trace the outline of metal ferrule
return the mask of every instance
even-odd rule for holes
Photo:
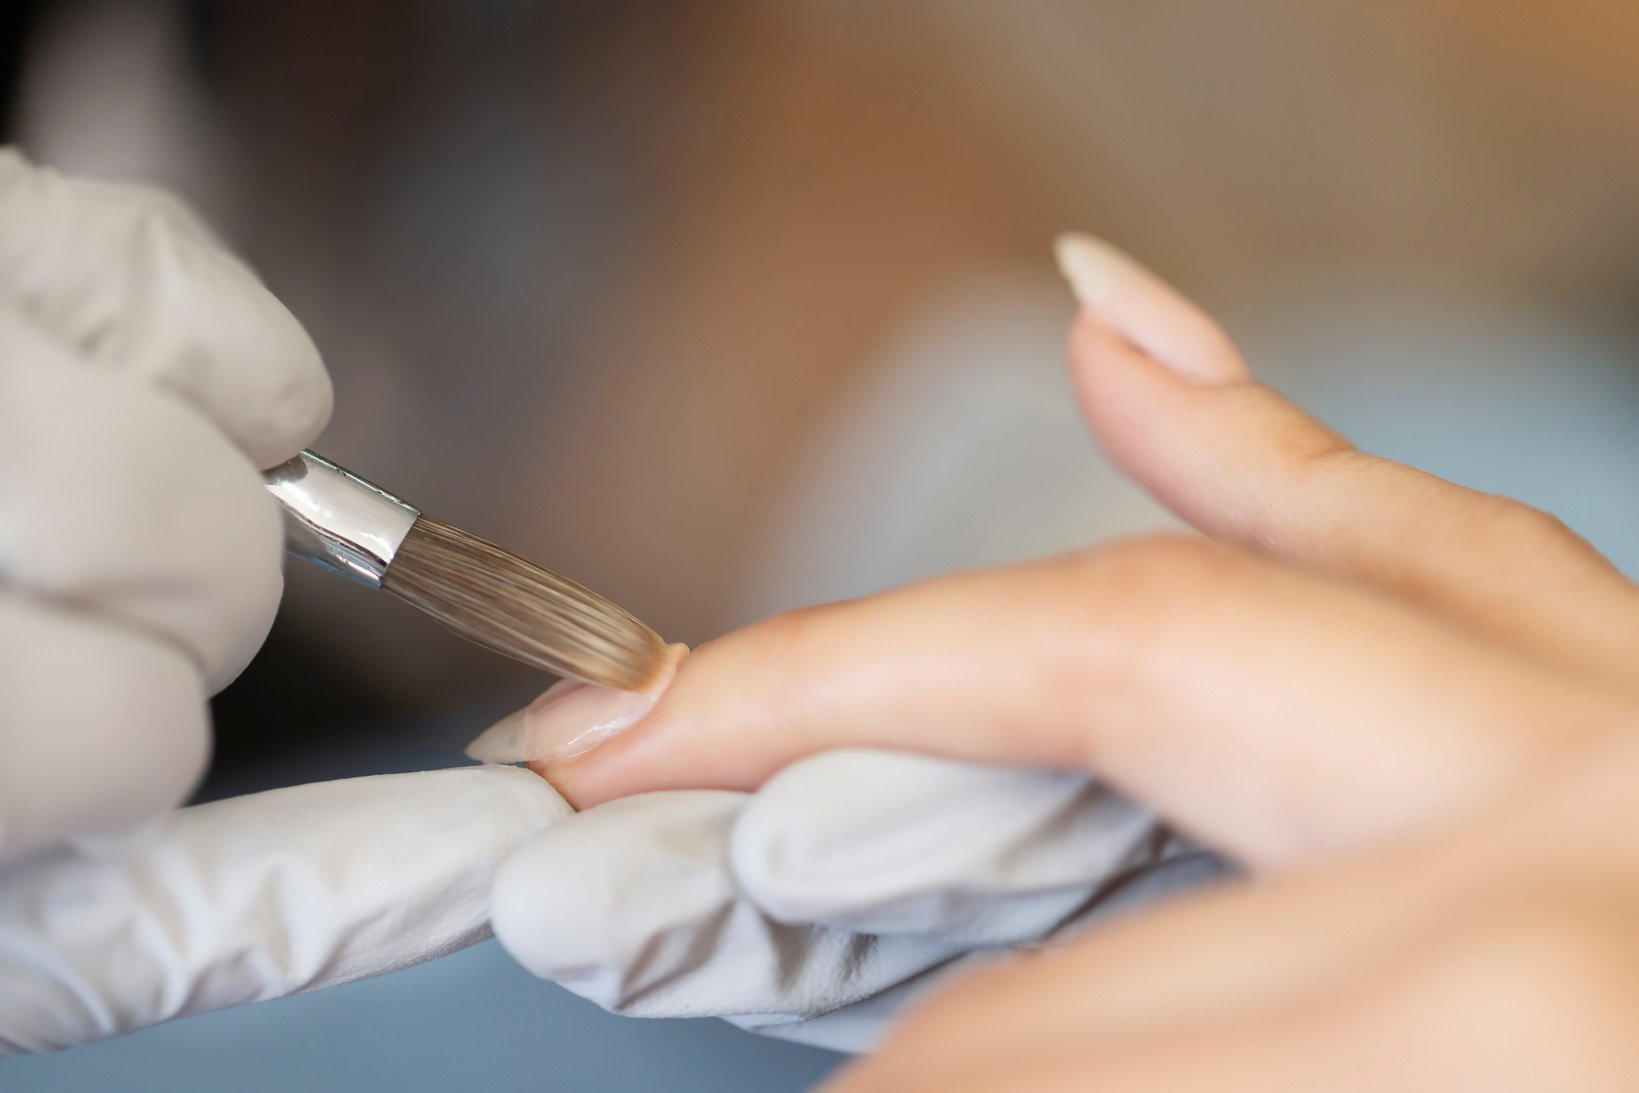
[[[264,473],[267,489],[281,501],[285,514],[286,548],[290,553],[367,587],[379,589],[388,567],[420,511],[365,480],[308,450]]]

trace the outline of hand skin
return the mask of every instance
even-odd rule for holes
[[[1065,948],[984,973],[938,997],[877,1056],[841,1078],[840,1090],[1471,1088],[1494,1090],[1622,1088],[1639,1070],[1639,950],[1631,923],[1639,902],[1639,839],[1630,834],[1639,744],[1639,589],[1551,516],[1362,453],[1249,375],[1236,350],[1212,321],[1148,273],[1109,249],[1087,242],[1065,260],[1083,305],[1069,342],[1075,388],[1096,437],[1122,468],[1206,535],[1128,541],[1033,565],[957,575],[870,598],[777,616],[700,648],[647,718],[590,753],[537,768],[581,808],[642,791],[688,787],[753,788],[794,760],[834,746],[874,746],[1091,771],[1251,867],[1261,884],[1193,900]]]
[[[1107,1089],[1133,1093],[1454,1090],[1508,1093],[1629,1091],[1639,1079],[1639,942],[1633,926],[1639,906],[1639,839],[1630,823],[1639,771],[1639,738],[1607,741],[1559,773],[1453,828],[1247,888],[1228,890],[1174,905],[1058,950],[987,968],[958,981],[901,1023],[880,1051],[826,1087],[832,1093],[1060,1091]]]

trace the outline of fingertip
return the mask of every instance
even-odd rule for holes
[[[1217,385],[1243,382],[1250,377],[1243,358],[1215,321],[1166,283],[1117,248],[1091,236],[1069,232],[1054,243],[1059,266],[1083,308],[1082,318],[1097,320],[1132,345],[1162,369],[1192,384]]]
[[[1072,385],[1083,415],[1101,446],[1131,475],[1134,469],[1130,459],[1142,457],[1155,446],[1158,432],[1172,432],[1173,403],[1197,389],[1165,370],[1100,320],[1084,312],[1073,323],[1070,335],[1069,356]]]
[[[701,733],[689,730],[687,720],[670,707],[668,694],[653,711],[624,732],[581,754],[532,760],[526,766],[548,782],[579,812],[637,793],[679,788],[739,788],[728,784],[723,770],[714,768]]]
[[[123,372],[194,406],[261,468],[275,466],[312,442],[329,419],[334,392],[317,348],[298,320],[192,210],[174,196],[141,185],[60,175],[9,148],[0,150],[1,297],[76,356],[101,365],[100,371]]]
[[[571,897],[606,891],[608,887],[578,873],[576,865],[586,865],[586,859],[567,858],[558,851],[563,842],[546,833],[521,846],[497,867],[490,893],[490,921],[496,939],[514,960],[537,976],[549,976],[564,963],[563,944],[586,953],[587,899],[556,898],[558,893]]]
[[[618,796],[618,792],[611,791],[604,783],[599,773],[607,768],[597,762],[587,762],[576,759],[553,761],[533,760],[526,763],[525,767],[546,781],[578,812],[594,807]]]
[[[742,794],[692,793],[660,795],[630,800],[562,821],[517,849],[496,871],[491,890],[490,913],[494,934],[508,952],[534,974],[560,981],[607,1006],[617,1003],[621,988],[620,977],[654,936],[681,923],[696,922],[690,903],[713,911],[735,898],[719,855],[726,850],[727,835],[745,799]]]
[[[131,262],[143,275],[133,279],[120,337],[110,348],[121,367],[190,402],[215,423],[261,469],[278,465],[312,443],[328,422],[333,406],[333,388],[319,351],[302,324],[239,258],[221,247],[187,208],[164,196],[138,217]]]
[[[872,659],[856,640],[861,624],[848,605],[822,605],[776,615],[702,645],[680,663],[669,686],[646,716],[595,749],[538,767],[539,772],[580,809],[637,793],[674,789],[752,790],[789,762],[831,741],[813,728],[815,710],[862,672],[859,661]],[[880,628],[871,639],[885,640]]]
[[[694,767],[687,740],[676,743],[677,730],[665,709],[671,696],[669,690],[653,710],[622,732],[587,751],[576,754],[552,755],[529,761],[527,767],[550,783],[578,812],[636,793],[701,784],[690,778]]]
[[[1116,287],[1140,272],[1141,268],[1126,254],[1105,241],[1082,232],[1065,232],[1056,237],[1053,246],[1056,262],[1077,300],[1084,308],[1097,311],[1107,305]]]
[[[1153,360],[1147,357],[1138,346],[1123,337],[1106,322],[1089,311],[1083,310],[1076,315],[1071,325],[1068,345],[1072,372],[1078,383],[1096,381],[1107,367],[1142,368],[1145,374],[1173,386],[1177,386],[1177,377],[1166,370],[1158,368]]]

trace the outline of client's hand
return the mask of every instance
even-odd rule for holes
[[[1639,839],[1631,825],[1639,768],[1639,739],[1625,736],[1597,746],[1517,795],[1505,795],[1470,821],[1250,887],[1195,898],[1065,947],[974,973],[907,1018],[880,1053],[826,1087],[840,1093],[1063,1091],[1106,1088],[1139,1093],[1481,1090],[1491,1093],[1631,1091],[1639,1067],[1639,946],[1633,912],[1639,904]]]
[[[1113,857],[1087,833],[1122,830],[1108,796],[1101,824],[1043,805],[1014,828],[992,800],[1046,801],[1071,775],[954,766],[950,794],[924,793],[926,771],[949,759],[1076,772],[1140,800],[1193,837],[1262,873],[1296,870],[1459,823],[1617,734],[1639,711],[1639,591],[1552,517],[1364,454],[1249,377],[1239,355],[1211,321],[1127,259],[1088,241],[1073,241],[1062,255],[1084,305],[1071,345],[1076,384],[1097,437],[1128,472],[1215,540],[1168,538],[1122,543],[1031,566],[953,576],[873,598],[782,615],[702,647],[643,717],[586,699],[532,707],[510,758],[530,758],[584,812],[544,835],[505,866],[494,901],[498,935],[526,965],[627,1012],[720,1013],[846,1023],[850,1006],[976,945],[1015,944],[1062,929],[1147,864],[1142,820],[1127,814],[1127,853]],[[642,854],[622,859],[589,851],[605,833],[706,797],[724,802],[713,826],[670,839],[658,829]],[[766,969],[754,998],[715,991],[712,969],[739,960]],[[1058,915],[1000,916],[1020,890],[1059,899]],[[945,758],[809,758],[844,747],[886,747]],[[560,885],[550,906],[542,893],[568,867],[582,879],[580,902]],[[848,986],[822,998],[788,988],[815,978]],[[1087,970],[1118,993],[1128,972]],[[884,972],[881,956],[917,952],[922,956]],[[986,930],[996,920],[1031,929]]]

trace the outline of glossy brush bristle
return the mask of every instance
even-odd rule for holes
[[[393,558],[381,587],[429,614],[465,638],[510,657],[554,673],[625,690],[642,690],[651,683],[665,663],[666,644],[654,631],[620,607],[575,582],[518,557],[481,538],[423,515],[417,518]]]

